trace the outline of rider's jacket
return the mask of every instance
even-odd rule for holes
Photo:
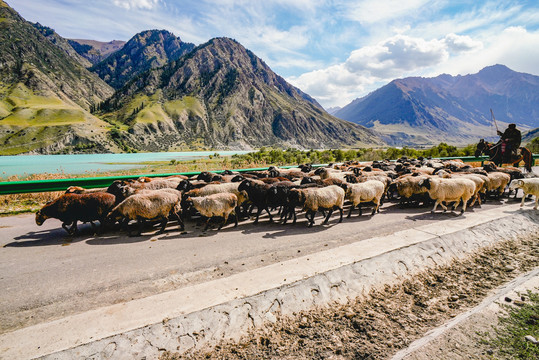
[[[518,129],[514,128],[515,129],[507,128],[504,132],[503,134],[499,132],[502,139],[502,140],[506,140],[508,142],[512,145],[513,149],[515,149],[519,147],[521,143],[521,133]]]

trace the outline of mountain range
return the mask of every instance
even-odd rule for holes
[[[353,101],[333,114],[338,117],[370,128],[382,134],[386,142],[396,145],[432,145],[442,141],[458,144],[472,143],[481,138],[496,138],[495,124],[490,112],[491,108],[501,132],[510,123],[516,123],[521,130],[539,127],[539,76],[516,72],[503,65],[495,65],[484,68],[476,74],[453,76],[445,74],[432,78],[423,78],[413,77],[395,80],[364,97]]]
[[[132,39],[105,54],[98,49],[99,43],[82,40],[66,40],[44,25],[28,23],[4,2],[0,0],[0,26],[2,86],[0,90],[0,132],[1,154],[30,153],[125,151],[164,151],[186,149],[250,149],[262,146],[310,148],[373,146],[383,142],[374,132],[358,125],[332,117],[312,98],[286,82],[253,53],[232,39],[217,38],[197,47],[164,30],[148,30],[135,35]]]
[[[106,42],[78,39],[65,39],[46,26],[28,22],[4,2],[0,1],[0,154],[154,151],[217,149],[252,149],[264,146],[315,148],[379,147],[390,145],[431,145],[443,141],[458,144],[471,143],[494,134],[489,108],[494,109],[500,128],[509,122],[516,122],[522,130],[537,129],[538,77],[515,72],[500,64],[486,68],[477,74],[462,76],[441,75],[435,78],[414,78],[398,79],[342,108],[330,108],[327,113],[317,101],[273,72],[264,61],[232,38],[215,38],[199,46],[185,42],[166,30],[149,30],[136,34],[127,42],[116,40]]]

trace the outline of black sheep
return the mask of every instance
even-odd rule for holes
[[[268,213],[270,222],[273,222],[273,218],[268,208],[267,199],[267,193],[271,185],[256,181],[246,179],[241,182],[238,188],[239,191],[245,191],[253,205],[257,207],[257,211],[256,218],[253,224],[257,224],[259,219],[260,214],[264,209]]]
[[[77,221],[89,222],[95,227],[93,221],[99,220],[102,228],[108,212],[114,207],[117,198],[112,194],[104,192],[98,192],[96,193],[81,194],[71,193],[63,194],[58,198],[48,203],[40,210],[36,214],[36,225],[41,226],[47,218],[56,218],[62,221],[62,227],[71,235],[77,232]]]

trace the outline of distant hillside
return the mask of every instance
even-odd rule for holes
[[[64,51],[68,55],[74,59],[83,66],[87,68],[93,65],[87,59],[82,56],[71,46],[70,42],[57,34],[53,29],[38,23],[31,24],[44,36],[55,45]]]
[[[137,75],[152,68],[156,68],[164,65],[168,62],[176,60],[193,49],[195,45],[188,43],[182,42],[180,38],[169,32],[164,30],[148,30],[135,35],[124,46],[90,69],[97,74],[105,81],[114,88],[119,89],[127,82]]]
[[[534,139],[534,138],[539,137],[539,127],[534,129],[533,129],[522,134],[522,142],[525,143],[526,143]]]
[[[38,29],[24,19],[4,2],[0,1],[0,154],[12,154],[32,152],[55,152],[60,151],[67,146],[77,150],[92,149],[96,151],[117,151],[116,147],[107,137],[107,124],[89,113],[89,109],[112,95],[113,89],[105,83],[97,76],[86,69],[69,55],[67,49],[62,49],[63,43],[53,44],[54,41],[61,41],[52,30],[45,27]],[[42,31],[48,32],[47,38],[42,35]]]
[[[145,72],[128,83],[111,98],[100,106],[104,118],[122,123],[115,135],[118,142],[132,148],[149,151],[162,151],[182,149],[211,148],[249,149],[264,146],[273,146],[307,148],[329,148],[381,144],[381,140],[372,132],[360,126],[335,118],[328,114],[311,98],[286,82],[283,78],[277,75],[258,57],[235,41],[225,38],[216,38],[194,49],[186,55],[159,68]]]
[[[94,65],[100,62],[106,58],[111,54],[119,50],[124,46],[126,42],[118,40],[113,40],[109,42],[102,42],[93,40],[79,39],[68,39],[69,44],[74,48],[77,53],[89,61],[90,64],[87,67]]]
[[[496,132],[489,114],[492,107],[500,128],[513,121],[523,130],[539,126],[539,76],[515,72],[502,65],[496,65],[485,68],[476,74],[455,77],[445,74],[432,78],[422,78],[414,77],[396,80],[362,98],[355,100],[335,113],[337,117],[363,125],[383,133],[387,142],[398,145],[428,145],[443,141],[459,144],[472,143],[483,137],[496,137]]]
[[[329,114],[334,115],[342,108],[337,106],[335,107],[330,107],[325,110],[329,113]]]

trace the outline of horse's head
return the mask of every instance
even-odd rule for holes
[[[476,147],[475,153],[475,157],[481,156],[482,154],[488,150],[488,144],[484,139],[480,139],[480,140]]]

